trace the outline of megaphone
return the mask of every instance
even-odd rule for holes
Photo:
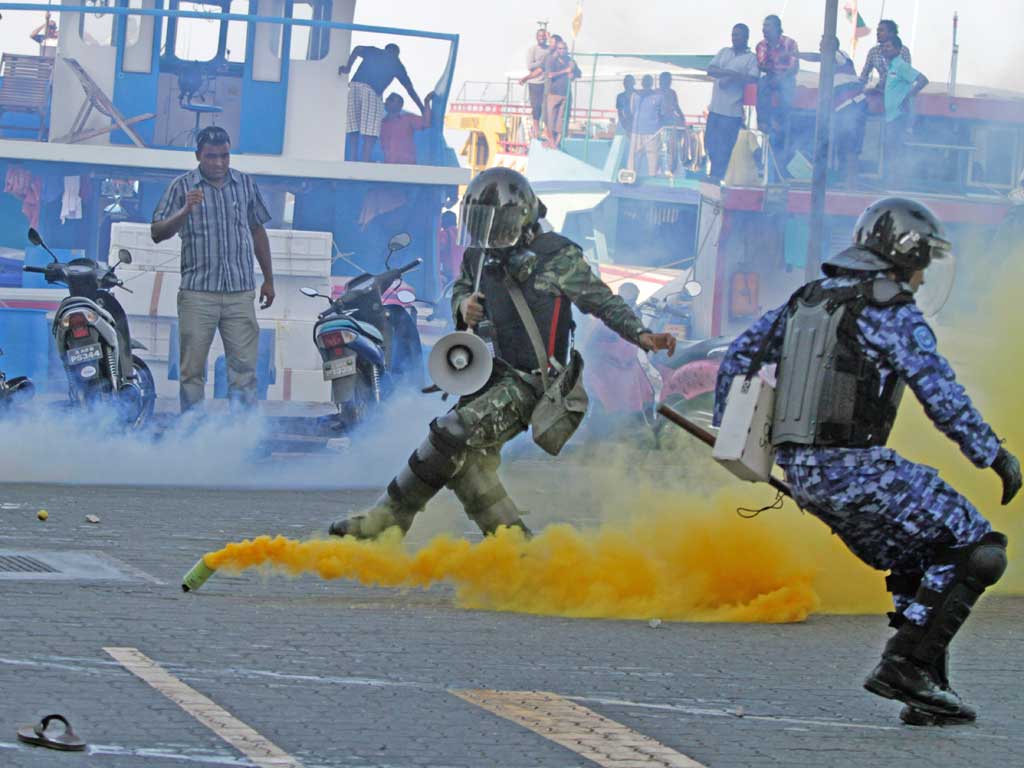
[[[452,395],[463,396],[477,393],[489,381],[493,368],[493,358],[484,340],[473,333],[462,331],[456,331],[441,338],[434,346],[428,358],[428,371],[434,384],[442,390]]]

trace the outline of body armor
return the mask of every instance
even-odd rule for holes
[[[884,380],[876,364],[868,358],[858,339],[857,318],[866,305],[882,306],[913,302],[913,294],[890,279],[867,279],[850,287],[824,288],[820,281],[810,283],[794,296],[786,310],[787,318],[776,392],[772,434],[772,445],[794,444],[807,446],[859,448],[884,445],[892,428],[905,385],[894,372]]]
[[[564,365],[567,361],[573,324],[571,304],[566,297],[539,290],[535,285],[536,274],[543,269],[545,261],[571,243],[568,239],[554,233],[546,233],[535,237],[528,252],[485,258],[483,274],[480,281],[480,290],[483,295],[487,317],[492,321],[497,333],[497,356],[514,368],[527,372],[538,370],[543,361],[537,361],[529,336],[515,307],[505,283],[505,279],[518,279],[518,283],[540,331],[543,343],[551,356]],[[532,269],[509,269],[510,262],[529,262],[536,256]],[[470,264],[479,264],[479,256],[466,252]]]

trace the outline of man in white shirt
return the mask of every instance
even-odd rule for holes
[[[749,48],[749,28],[740,22],[732,28],[732,46],[721,49],[708,65],[707,72],[715,80],[705,134],[705,147],[711,162],[710,177],[720,181],[725,175],[733,148],[743,121],[743,96],[747,84],[757,82],[760,73],[756,56]]]
[[[545,103],[545,90],[546,80],[544,67],[547,56],[552,52],[547,31],[542,27],[536,32],[536,44],[530,47],[527,56],[527,64],[528,74],[519,80],[520,84],[527,84],[532,113],[533,136],[538,138],[541,134],[540,122]]]

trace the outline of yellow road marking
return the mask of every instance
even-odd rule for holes
[[[553,693],[528,691],[502,691],[477,689],[451,691],[455,696],[520,725],[571,750],[604,768],[705,768],[701,763],[619,723]]]
[[[211,700],[176,678],[135,648],[104,647],[104,651],[132,673],[164,695],[221,738],[236,748],[260,768],[302,768],[301,763]]]

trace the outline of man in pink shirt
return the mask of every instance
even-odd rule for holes
[[[759,68],[762,74],[758,84],[757,103],[758,128],[771,136],[776,152],[784,156],[788,154],[785,147],[789,113],[796,91],[796,76],[799,69],[799,51],[795,40],[782,34],[782,24],[778,16],[773,14],[766,17],[763,24],[764,39],[756,46],[756,56]]]
[[[417,160],[414,137],[415,131],[429,127],[431,118],[431,106],[434,93],[432,92],[426,97],[422,116],[418,116],[401,111],[404,104],[404,98],[396,93],[390,94],[385,102],[385,116],[382,121],[380,135],[381,146],[384,156],[384,162],[391,163],[415,164]]]

